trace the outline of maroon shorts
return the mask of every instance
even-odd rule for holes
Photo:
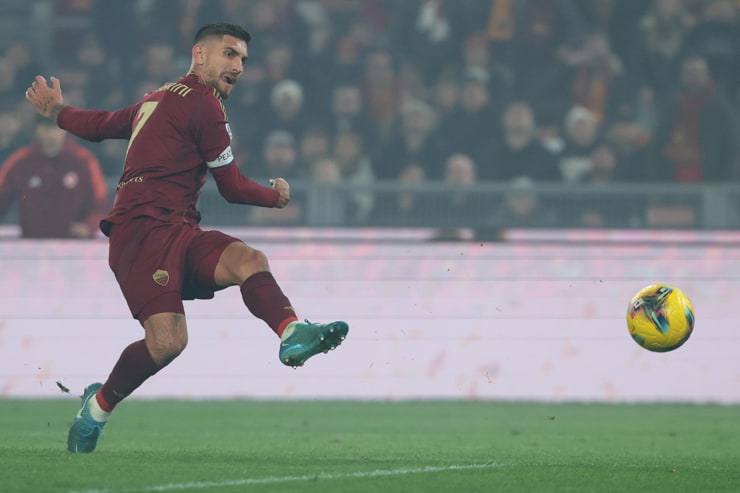
[[[242,241],[218,231],[204,231],[197,227],[184,223],[166,223],[146,217],[141,217],[122,223],[113,225],[110,233],[109,264],[114,273],[133,316],[143,324],[150,315],[167,312],[184,313],[182,300],[203,299],[213,298],[214,292],[223,288],[216,285],[214,278],[215,269],[222,252],[229,244]]]

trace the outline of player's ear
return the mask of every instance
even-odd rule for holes
[[[204,64],[204,48],[201,44],[197,44],[192,47],[191,52],[193,60],[196,64]]]

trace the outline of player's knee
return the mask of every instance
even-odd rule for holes
[[[242,250],[237,260],[233,266],[233,282],[236,284],[241,284],[249,277],[255,273],[269,270],[269,266],[266,255],[261,251],[249,247]]]
[[[152,357],[156,363],[163,366],[167,364],[177,357],[187,346],[188,339],[187,328],[184,316],[178,313],[161,313],[149,317],[144,324],[146,332],[146,343]]]
[[[266,255],[262,251],[250,248],[244,254],[241,260],[240,264],[245,267],[249,270],[255,272],[265,270],[268,268],[268,263]]]
[[[187,345],[188,341],[187,334],[174,334],[170,336],[156,339],[148,346],[152,356],[155,362],[163,366],[169,363],[180,355]]]
[[[186,347],[188,343],[188,338],[187,333],[179,333],[173,337],[168,346],[168,352],[171,357],[174,358],[178,356],[183,352]]]

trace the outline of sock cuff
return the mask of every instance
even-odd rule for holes
[[[282,337],[284,331],[289,324],[298,320],[296,317],[291,316],[282,321],[278,327],[275,331],[278,336],[278,337]]]
[[[95,394],[95,398],[97,402],[99,407],[104,411],[108,412],[112,412],[115,406],[110,405],[105,399],[103,395],[102,394],[101,390],[97,390],[99,391]]]

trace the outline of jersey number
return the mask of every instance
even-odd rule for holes
[[[127,150],[127,152],[136,137],[146,122],[150,117],[152,115],[158,104],[159,103],[155,101],[143,102],[137,113],[134,126]]]

